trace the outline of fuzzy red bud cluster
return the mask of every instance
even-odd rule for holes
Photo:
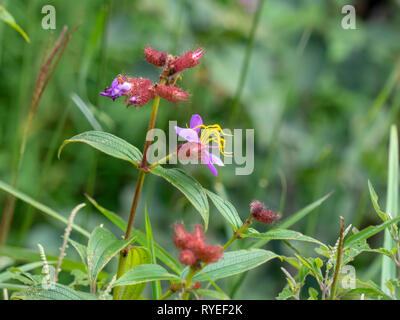
[[[146,60],[150,63],[158,67],[164,67],[164,72],[169,76],[175,75],[180,73],[187,69],[191,68],[199,64],[200,60],[204,53],[204,49],[199,48],[195,51],[189,51],[179,57],[171,55],[165,52],[160,52],[147,46],[144,50]]]
[[[136,78],[132,78],[125,75],[118,75],[113,81],[110,88],[105,88],[104,92],[99,93],[114,100],[122,96],[126,97],[125,101],[128,105],[134,105],[138,107],[143,106],[151,100],[158,96],[171,102],[186,101],[188,100],[189,93],[175,86],[176,79],[179,74],[186,69],[196,66],[199,62],[205,51],[201,49],[188,52],[179,57],[171,55],[166,52],[160,52],[147,46],[144,50],[145,57],[148,62],[158,67],[162,67],[163,71],[161,77],[165,82],[161,84],[153,84],[150,79]]]
[[[251,217],[253,217],[256,221],[267,224],[271,224],[273,223],[280,218],[280,214],[277,212],[272,211],[267,209],[265,205],[261,202],[257,200],[255,200],[251,202],[250,207],[250,211]]]
[[[195,229],[193,233],[190,233],[184,230],[184,227],[182,223],[177,223],[173,225],[175,233],[174,236],[174,244],[180,251],[179,259],[182,264],[187,265],[192,267],[199,266],[201,262],[208,263],[213,263],[218,261],[223,255],[223,248],[219,246],[206,245],[206,240],[202,230],[202,225],[195,225]]]

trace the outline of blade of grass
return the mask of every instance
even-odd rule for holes
[[[232,111],[230,120],[231,128],[236,121],[240,111],[240,101],[244,88],[246,81],[247,76],[250,62],[253,51],[256,31],[259,23],[265,0],[260,0],[258,4],[258,8],[253,17],[253,20],[249,36],[248,42],[244,59],[242,64],[241,71],[238,84],[235,96],[232,105]]]
[[[397,127],[392,124],[390,133],[389,154],[389,160],[388,164],[389,168],[388,173],[387,192],[386,207],[386,213],[390,214],[392,218],[396,218],[398,214],[398,195],[399,181],[398,182],[399,167],[398,142]],[[389,257],[383,256],[382,259],[381,284],[381,288],[385,293],[390,294],[390,290],[385,285],[386,281],[396,277],[396,270],[394,262]],[[394,243],[388,230],[385,230],[384,241],[384,248],[388,250],[392,250],[394,246]]]
[[[147,248],[150,250],[152,258],[152,262],[153,264],[157,264],[157,260],[154,247],[153,235],[150,221],[147,210],[147,205],[145,208],[145,225],[147,241]],[[153,299],[155,300],[159,300],[162,295],[161,288],[161,282],[159,281],[153,281],[152,284]]]
[[[0,189],[10,194],[14,197],[19,199],[33,206],[40,211],[57,220],[65,224],[68,224],[68,219],[64,217],[49,207],[33,199],[29,196],[17,190],[11,186],[7,184],[0,180]],[[73,223],[72,228],[88,238],[90,234],[86,230],[74,224]]]

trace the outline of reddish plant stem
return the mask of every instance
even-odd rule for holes
[[[151,143],[152,139],[152,130],[154,129],[158,112],[160,97],[158,96],[154,99],[152,111],[149,122],[143,154],[142,160],[138,166],[139,174],[133,199],[131,207],[127,226],[124,238],[129,239],[130,238],[135,216],[143,186],[144,179],[146,174],[149,170],[147,163],[147,153]],[[128,248],[125,248],[120,252],[118,264],[117,279],[121,277],[125,269]],[[120,287],[115,287],[113,294],[113,299],[117,301],[120,297]],[[162,77],[160,83],[164,85],[165,81]]]

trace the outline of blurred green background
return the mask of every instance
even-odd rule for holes
[[[248,217],[250,200],[261,200],[274,210],[281,210],[284,218],[333,190],[334,194],[308,217],[295,225],[294,229],[333,245],[338,235],[340,214],[357,228],[380,223],[368,198],[367,179],[372,181],[384,205],[387,170],[387,149],[390,124],[398,122],[400,104],[399,77],[400,27],[400,1],[344,0],[265,0],[251,50],[249,37],[258,0],[121,0],[117,1],[3,0],[0,4],[7,9],[32,40],[29,44],[12,28],[0,22],[0,179],[11,184],[23,127],[50,31],[41,29],[42,6],[50,4],[56,7],[56,38],[64,25],[82,25],[74,35],[43,97],[34,120],[21,169],[18,188],[67,216],[74,206],[85,201],[84,191],[93,196],[100,204],[127,219],[138,173],[128,164],[99,153],[84,145],[68,145],[59,161],[55,152],[64,139],[93,128],[71,99],[71,93],[76,93],[92,111],[103,128],[142,149],[151,106],[138,109],[126,108],[122,101],[113,101],[98,94],[120,73],[157,79],[159,70],[144,60],[143,49],[145,45],[177,55],[200,46],[207,51],[200,65],[185,72],[179,85],[191,93],[190,102],[173,104],[162,101],[156,127],[168,129],[168,120],[176,120],[181,125],[188,123],[192,114],[199,113],[207,124],[219,123],[223,128],[255,128],[255,170],[250,176],[235,176],[234,165],[219,168],[219,176],[216,180],[206,166],[185,166],[186,170],[208,188],[220,193],[235,205],[243,220]],[[200,217],[181,193],[159,178],[147,177],[134,227],[143,229],[145,203],[152,222],[155,239],[177,256],[172,239],[172,222],[183,220],[188,227],[201,222]],[[8,244],[37,250],[36,244],[41,243],[49,254],[57,255],[64,227],[19,201],[17,205]],[[278,261],[274,261],[251,272],[235,298],[252,299],[273,299],[286,284]],[[229,237],[228,227],[210,202],[210,225],[207,242],[223,244]],[[379,263],[373,254],[364,254],[354,262],[358,279],[378,279]],[[90,229],[102,222],[119,236],[120,232],[108,224],[89,204],[77,217],[77,223]],[[343,30],[341,8],[347,4],[356,5],[357,30]],[[284,254],[293,254],[283,243],[275,241],[267,245],[269,249]],[[239,84],[247,51],[250,61],[242,93]],[[315,255],[312,245],[294,244],[304,254]],[[374,248],[384,241],[380,234],[370,241]],[[0,195],[1,213],[7,198],[3,191]],[[230,288],[231,280],[222,284],[224,288]]]

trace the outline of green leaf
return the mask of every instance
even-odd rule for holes
[[[235,231],[241,227],[243,223],[241,220],[239,215],[235,207],[228,201],[223,199],[218,195],[206,189],[204,189],[208,196],[214,204],[217,209],[222,215],[232,226]]]
[[[395,125],[392,125],[390,135],[388,174],[386,207],[386,211],[392,218],[396,218],[398,215],[398,206],[399,180],[399,159],[398,142],[397,129]],[[395,277],[396,275],[396,267],[394,263],[390,258],[383,256],[382,258],[381,285],[385,293],[390,294],[389,289],[385,285],[386,281]],[[390,230],[385,230],[384,239],[384,248],[391,251],[394,247],[394,242],[389,231]]]
[[[309,272],[317,279],[319,279],[319,281],[323,281],[323,278],[322,273],[318,265],[320,265],[319,261],[312,258],[309,258],[303,257],[297,254],[295,254],[295,255],[304,267],[308,269]]]
[[[129,270],[139,265],[147,264],[151,264],[152,260],[151,253],[147,248],[143,247],[131,247],[128,253],[126,264],[126,270]],[[121,300],[135,300],[139,298],[147,283],[141,283],[133,285],[121,287],[120,291],[121,296]]]
[[[225,294],[215,290],[205,289],[199,289],[194,292],[200,295],[206,296],[219,300],[230,300],[230,297]]]
[[[260,265],[271,260],[272,259],[280,257],[273,252],[261,249],[251,249],[249,250],[241,250],[228,252],[224,253],[224,257],[217,262],[206,266],[203,271],[212,281],[219,279],[232,276],[246,271],[255,268]],[[207,281],[207,278],[203,274],[199,273],[194,276],[193,281]]]
[[[69,139],[65,140],[59,149],[58,154],[59,158],[64,147],[68,144],[72,142],[78,142],[85,143],[98,150],[115,158],[121,159],[129,162],[136,166],[141,161],[142,155],[140,151],[135,147],[126,141],[118,137],[106,132],[98,131],[88,131],[77,135]]]
[[[93,113],[82,99],[76,93],[72,93],[70,96],[72,100],[88,121],[94,130],[100,131],[104,131],[100,124],[97,120]]]
[[[400,221],[400,217],[391,220],[389,220],[379,225],[375,226],[370,226],[366,228],[347,238],[347,239],[344,244],[345,249],[350,247],[360,241],[365,240],[378,233],[382,231],[386,228],[390,226],[395,223],[397,223]]]
[[[27,35],[19,25],[17,24],[16,23],[12,15],[2,6],[0,6],[0,20],[1,20],[13,28],[22,35],[25,40],[29,43],[30,41],[29,37]]]
[[[119,240],[109,231],[104,228],[100,227],[96,227],[92,233],[89,239],[87,250],[87,261],[88,271],[89,277],[92,283],[95,282],[99,273],[112,258],[123,249],[130,244],[136,239],[134,238],[123,240]]]
[[[115,213],[105,208],[100,205],[91,197],[87,194],[85,194],[86,198],[91,202],[94,207],[116,226],[120,228],[121,230],[125,232],[126,230],[127,225],[123,219]]]
[[[153,235],[150,221],[147,210],[147,206],[145,209],[145,224],[147,243],[147,247],[150,251],[151,255],[151,263],[155,265],[157,264],[157,261],[155,253],[154,246]],[[158,301],[160,297],[162,293],[161,289],[161,285],[160,281],[159,281],[152,282],[152,284],[153,299]]]
[[[142,264],[144,265],[139,265],[128,271],[117,280],[113,285],[113,287],[120,286],[134,285],[136,284],[153,281],[160,280],[177,280],[180,278],[176,275],[170,274],[164,268],[159,265],[151,264]]]
[[[8,246],[0,247],[0,256],[6,256],[14,259],[20,261],[31,262],[38,263],[41,259],[40,255],[37,251],[33,251],[28,249],[21,248]],[[65,271],[71,271],[75,269],[78,269],[86,272],[86,266],[82,263],[74,261],[64,258],[62,262],[61,269]],[[49,263],[58,261],[58,257],[47,254],[46,253],[46,257]],[[107,273],[101,272],[99,278],[103,278],[107,277]]]
[[[41,286],[43,285],[38,285],[30,287],[26,290],[20,292],[13,296],[13,299],[34,300],[98,300],[98,298],[94,295],[83,292],[77,291],[63,285],[56,283],[54,285],[46,289]]]
[[[36,281],[32,275],[27,272],[24,271],[19,268],[12,267],[7,270],[10,271],[12,275],[12,279],[14,279],[24,284],[29,285],[34,285],[40,282],[38,281]]]
[[[241,234],[242,236],[260,239],[277,240],[292,240],[308,242],[315,243],[325,247],[323,243],[311,237],[303,235],[302,233],[296,231],[284,229],[273,229],[269,231],[264,233],[260,233],[256,230],[252,228],[248,228],[245,232]]]
[[[209,206],[206,193],[200,184],[192,177],[188,175],[183,171],[175,168],[171,169],[166,169],[158,166],[150,170],[150,172],[163,178],[169,182],[183,193],[186,197],[200,214],[204,221],[205,230],[207,230],[209,218]]]
[[[27,195],[19,191],[7,184],[0,180],[0,189],[27,203],[31,205],[40,211],[57,220],[67,225],[68,225],[68,219],[63,217],[63,216],[47,206],[33,199]],[[78,226],[73,223],[72,228],[79,232],[84,236],[89,237],[89,233],[85,230]]]
[[[0,289],[7,289],[11,290],[18,291],[24,290],[28,288],[28,286],[24,285],[17,284],[13,283],[0,283]]]
[[[380,290],[379,286],[374,283],[373,281],[363,282],[357,279],[356,282],[358,288],[352,289],[344,292],[344,293],[341,298],[344,299],[348,299],[353,298],[360,299],[360,296],[363,294],[367,297],[374,299],[379,299],[390,300],[394,299],[392,297],[381,290]]]
[[[276,298],[278,300],[288,300],[288,299],[293,297],[295,296],[294,294],[289,288],[285,287],[279,294]]]
[[[368,184],[370,196],[373,206],[376,212],[383,221],[387,221],[389,218],[387,214],[385,212],[381,211],[380,207],[378,203],[378,199],[379,199],[370,181],[368,179]]]
[[[180,274],[182,270],[182,267],[179,262],[172,257],[169,253],[158,244],[155,241],[154,244],[156,255],[159,259],[175,272],[178,274]],[[98,210],[101,213],[115,225],[125,232],[126,228],[126,222],[115,213],[101,206],[93,199],[87,195],[86,196],[89,200]],[[140,245],[145,246],[147,245],[147,240],[145,234],[138,230],[132,228],[132,235],[138,239],[136,240]]]
[[[71,239],[68,239],[68,242],[75,248],[79,255],[82,261],[86,268],[87,268],[87,247]]]
[[[18,270],[19,269],[24,272],[26,272],[43,266],[43,262],[32,262],[34,263],[29,263],[22,266],[18,266]],[[6,271],[1,273],[0,274],[0,283],[8,280],[13,278],[13,272],[12,272],[9,270]]]
[[[308,291],[309,295],[308,301],[309,300],[318,300],[318,298],[319,294],[317,290],[311,287],[310,287]]]

